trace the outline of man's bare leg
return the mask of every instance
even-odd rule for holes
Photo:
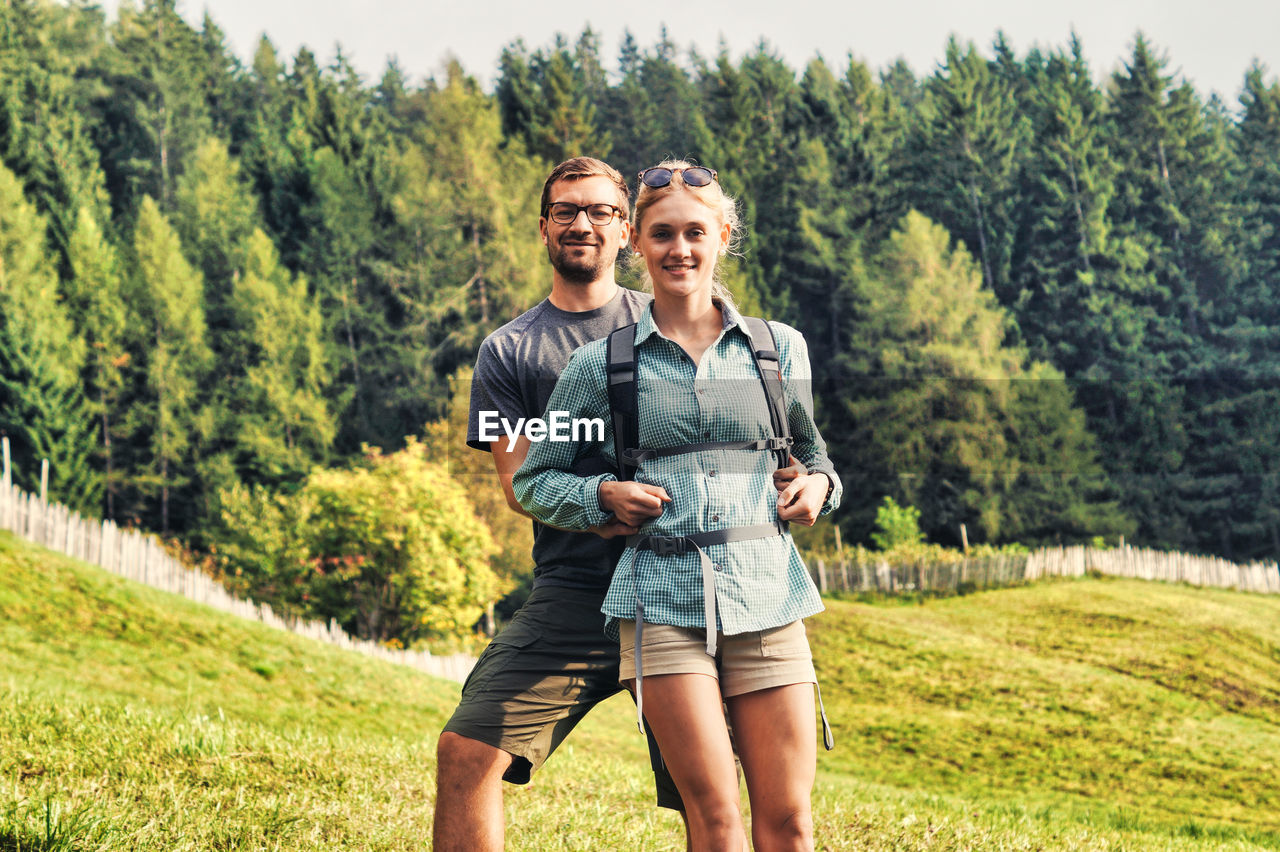
[[[433,825],[433,849],[437,852],[503,852],[505,835],[502,778],[513,759],[509,753],[481,742],[446,731],[439,738],[437,750],[437,789]]]

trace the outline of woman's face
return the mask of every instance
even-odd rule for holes
[[[643,258],[657,294],[689,296],[704,290],[710,294],[716,261],[722,250],[727,249],[730,236],[729,223],[722,224],[716,212],[691,195],[695,190],[674,190],[647,208],[633,247]]]

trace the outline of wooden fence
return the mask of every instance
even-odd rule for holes
[[[111,521],[88,520],[60,505],[42,500],[13,486],[7,467],[0,479],[0,529],[9,530],[21,538],[66,555],[99,566],[112,573],[271,626],[460,682],[464,680],[476,660],[468,655],[433,655],[427,652],[393,649],[348,635],[332,619],[328,624],[283,618],[267,605],[235,598],[210,577],[184,565],[165,551],[155,536],[121,528]]]
[[[892,565],[886,562],[837,562],[830,565],[819,559],[810,564],[814,580],[822,593],[869,592],[896,594],[917,591],[947,594],[1012,585],[1051,576],[1078,577],[1090,572],[1117,577],[1185,583],[1196,586],[1234,589],[1260,593],[1280,593],[1280,566],[1276,562],[1234,563],[1218,558],[1137,548],[1096,549],[1080,546],[1041,549],[1022,555],[1001,555],[943,564],[928,562]]]
[[[265,624],[459,682],[463,681],[476,661],[469,655],[433,655],[427,652],[393,649],[346,634],[333,619],[328,624],[283,618],[266,605],[235,598],[211,577],[189,568],[167,553],[154,536],[120,528],[112,522],[85,519],[64,507],[18,489],[11,481],[6,439],[3,475],[0,479],[0,527],[27,540],[127,578]],[[1275,561],[1241,565],[1217,558],[1128,547],[1106,550],[1081,547],[1045,548],[1022,555],[1004,555],[946,563],[890,564],[886,562],[812,561],[810,569],[821,593],[874,592],[891,595],[920,591],[944,594],[1008,586],[1051,576],[1076,577],[1092,572],[1118,577],[1164,581],[1269,594],[1280,593],[1280,568]]]

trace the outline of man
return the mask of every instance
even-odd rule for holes
[[[433,835],[436,852],[502,850],[504,845],[503,780],[523,785],[591,707],[618,692],[618,644],[604,635],[600,605],[623,546],[622,536],[637,531],[616,521],[590,533],[574,533],[534,524],[534,589],[528,601],[484,652],[463,688],[461,701],[438,742],[437,794]],[[528,452],[528,439],[522,436],[511,447],[503,431],[482,433],[481,425],[540,417],[560,372],[575,348],[639,319],[651,297],[617,286],[614,263],[630,235],[628,189],[617,170],[593,158],[574,158],[555,167],[543,186],[539,230],[554,272],[550,298],[488,336],[481,346],[473,379],[468,444],[491,454],[510,508],[527,516],[514,497],[510,480]],[[659,806],[683,810],[674,784],[654,760]],[[600,458],[596,469],[581,471],[594,474],[612,468]]]

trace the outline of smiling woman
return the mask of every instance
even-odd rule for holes
[[[741,230],[735,201],[721,190],[715,170],[672,159],[639,174],[641,189],[637,198],[633,231],[634,261],[643,266],[642,279],[646,287],[652,289],[664,264],[658,255],[666,256],[668,261],[680,259],[667,251],[674,245],[678,252],[698,253],[698,261],[691,257],[672,264],[673,268],[696,265],[701,269],[700,284],[705,285],[713,303],[733,305],[732,294],[720,281],[718,259],[732,250]],[[681,239],[673,239],[677,229],[685,231]],[[674,192],[682,186],[690,192]]]
[[[615,570],[603,607],[621,647],[620,678],[631,688],[686,804],[692,848],[737,848],[743,835],[734,754],[721,706],[727,706],[752,805],[752,834],[757,849],[812,849],[810,795],[815,775],[814,670],[802,620],[823,608],[785,523],[809,524],[838,505],[841,489],[813,420],[806,346],[794,328],[742,318],[716,279],[719,258],[730,250],[737,223],[735,202],[722,192],[713,170],[674,160],[641,173],[632,245],[653,288],[654,302],[638,322],[579,349],[566,367],[546,407],[576,418],[612,418],[613,384],[633,383],[639,446],[616,449],[612,433],[595,439],[533,445],[512,483],[523,508],[543,523],[580,530],[612,519],[635,530]],[[587,219],[578,208],[571,224],[544,226],[548,247],[571,259],[586,255]],[[582,461],[600,453],[615,461],[622,452],[622,479],[610,473],[586,478],[575,472]],[[633,354],[628,359],[613,358],[615,343]],[[555,229],[581,229],[580,241]],[[590,203],[585,199],[564,198],[572,206]],[[796,461],[784,468],[789,445]]]

